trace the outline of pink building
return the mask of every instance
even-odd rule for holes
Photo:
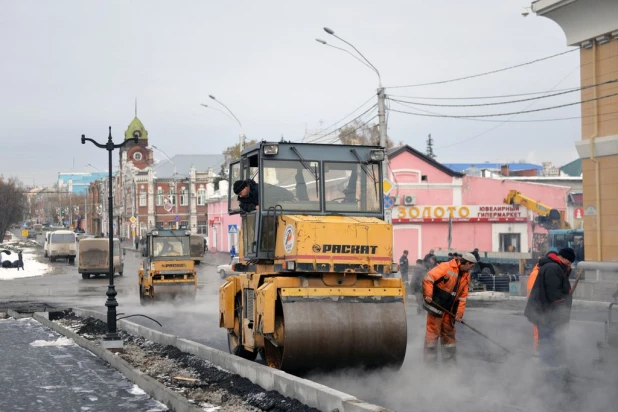
[[[233,244],[238,251],[239,245],[238,230],[240,227],[241,215],[228,215],[228,182],[224,180],[219,182],[219,190],[214,191],[214,186],[211,182],[207,188],[208,204],[208,229],[209,251],[213,253],[218,252],[230,253],[229,252]]]
[[[448,251],[449,242],[449,219],[451,223],[450,247],[454,251],[471,251],[476,247],[482,252],[513,252],[528,253],[532,247],[533,231],[545,231],[539,227],[533,228],[533,215],[523,207],[504,205],[503,200],[510,190],[517,190],[526,195],[559,210],[566,210],[569,187],[469,176],[455,172],[407,145],[389,150],[390,168],[390,179],[395,185],[389,195],[395,199],[392,209],[392,219],[394,230],[394,256],[396,260],[407,248],[411,262],[422,257],[431,249]]]

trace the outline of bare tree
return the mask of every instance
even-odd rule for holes
[[[227,147],[223,152],[224,158],[224,163],[222,164],[220,174],[222,175],[226,175],[228,169],[231,162],[240,158],[240,143],[235,144],[235,145]],[[257,140],[250,140],[245,142],[245,147],[253,145],[257,143]]]
[[[16,178],[10,178],[7,180],[1,177],[0,178],[0,243],[2,243],[4,239],[4,234],[8,231],[10,226],[21,221],[27,209],[27,200],[21,184]]]
[[[347,126],[341,129],[338,135],[339,140],[342,144],[357,145],[380,145],[380,136],[378,124],[370,124],[364,123],[359,120],[356,120]],[[391,139],[387,135],[386,143],[386,147],[389,148],[395,146]]]

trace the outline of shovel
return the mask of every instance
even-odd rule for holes
[[[462,320],[458,321],[476,333],[503,350],[508,354],[512,353],[510,350],[493,340],[483,333],[466,322]],[[442,307],[434,301],[430,303],[437,308],[445,313],[450,314],[448,315],[452,316],[454,320],[456,317],[452,312]]]

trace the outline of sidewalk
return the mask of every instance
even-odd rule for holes
[[[77,345],[71,340],[45,327],[32,318],[17,319],[0,319],[0,363],[4,367],[0,378],[0,411],[59,411],[82,410],[105,411],[168,411],[167,407],[153,399],[109,365],[90,352]]]

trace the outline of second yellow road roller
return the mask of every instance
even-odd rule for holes
[[[400,278],[386,277],[397,270],[393,260],[393,226],[385,220],[382,167],[385,151],[378,146],[333,145],[262,141],[244,150],[238,160],[229,166],[229,214],[241,214],[241,229],[238,236],[240,262],[233,269],[240,274],[228,277],[220,289],[220,327],[227,329],[230,352],[247,359],[255,359],[260,352],[269,366],[295,373],[353,367],[370,368],[388,367],[399,368],[405,358],[407,339],[404,286]]]

